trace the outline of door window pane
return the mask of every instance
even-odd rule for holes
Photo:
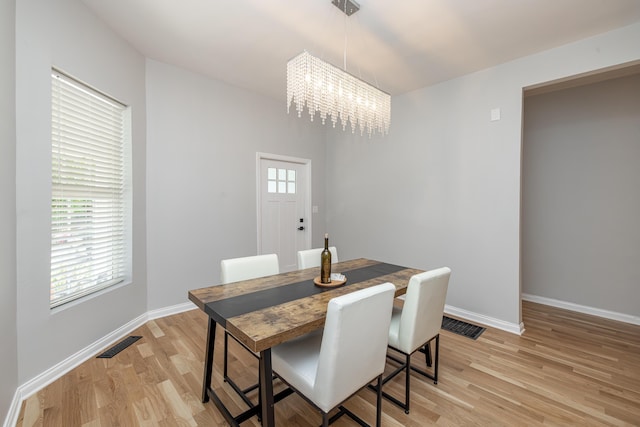
[[[267,189],[268,193],[283,193],[296,194],[296,170],[283,169],[271,168],[267,168]]]

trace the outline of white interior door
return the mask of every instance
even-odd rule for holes
[[[281,272],[291,271],[297,269],[297,251],[308,248],[311,225],[308,213],[310,201],[309,192],[309,172],[310,164],[308,160],[287,158],[287,157],[263,155],[259,154],[258,161],[258,177],[257,181],[258,189],[258,254],[277,253]]]

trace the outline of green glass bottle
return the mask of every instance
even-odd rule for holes
[[[331,283],[331,253],[328,247],[328,234],[325,234],[324,245],[324,249],[321,253],[321,283],[328,284],[326,283]]]

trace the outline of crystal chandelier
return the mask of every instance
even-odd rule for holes
[[[375,131],[385,134],[389,133],[391,96],[356,77],[304,51],[289,61],[287,65],[287,110],[289,114],[292,101],[300,118],[306,105],[312,122],[316,113],[319,112],[323,125],[329,115],[334,128],[339,118],[344,131],[349,121],[353,134],[357,126],[362,136],[366,130],[370,138]],[[335,5],[345,0],[334,0]],[[349,5],[353,4],[352,0],[348,0]],[[345,4],[345,14],[351,14],[346,11]]]

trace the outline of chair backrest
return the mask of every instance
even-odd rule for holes
[[[451,270],[447,267],[443,267],[411,276],[409,283],[401,316],[398,334],[399,350],[410,354],[426,342],[437,335],[441,328],[445,302]]]
[[[384,371],[389,328],[396,286],[388,282],[383,284],[367,288],[334,298],[329,301],[320,350],[314,388],[315,404],[325,411],[334,407],[343,401]]]
[[[245,280],[277,274],[279,273],[279,266],[277,254],[261,255],[221,260],[221,281],[223,284]]]
[[[319,267],[320,265],[321,252],[325,249],[323,248],[315,248],[313,249],[298,251],[297,255],[298,265],[298,269],[304,269],[314,267]],[[330,246],[329,250],[331,254],[331,258],[332,264],[338,262],[338,258],[337,249],[335,246]]]

